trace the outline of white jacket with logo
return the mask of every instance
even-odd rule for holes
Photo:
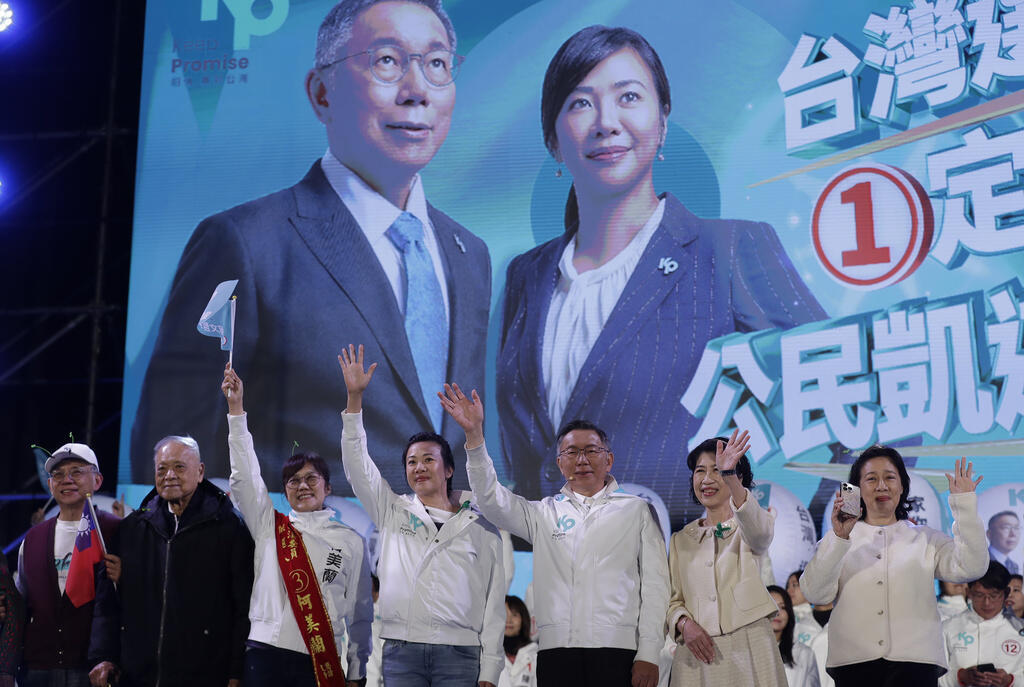
[[[626,493],[610,478],[603,493],[588,510],[582,499],[565,484],[559,494],[535,502],[516,495],[499,483],[485,445],[467,450],[469,482],[482,512],[492,523],[534,544],[534,595],[540,650],[555,648],[619,648],[637,651],[635,659],[657,664],[664,639],[664,620],[669,597],[668,571],[665,542],[645,500]]]
[[[970,609],[945,621],[943,625],[943,632],[949,663],[949,671],[939,681],[940,687],[959,687],[957,673],[959,669],[974,667],[988,662],[1014,676],[1011,684],[1018,687],[1024,683],[1024,638],[1001,613],[985,621],[976,613]]]
[[[381,637],[419,643],[481,647],[479,680],[497,684],[505,663],[503,646],[506,584],[501,538],[496,528],[481,516],[471,501],[472,494],[463,491],[458,497],[463,506],[439,531],[416,495],[398,495],[391,489],[368,454],[361,413],[341,413],[344,426],[341,445],[344,470],[354,492],[380,531],[378,569],[380,583]]]
[[[371,643],[372,595],[370,574],[363,537],[338,519],[335,510],[327,509],[305,513],[290,511],[291,525],[300,533],[314,571],[318,578],[340,657],[348,679],[354,680],[363,677]],[[254,579],[249,610],[250,628],[249,639],[276,647],[303,653],[309,653],[297,625],[278,562],[273,506],[254,451],[252,437],[247,428],[247,419],[244,415],[228,415],[231,499],[241,512],[255,542]]]
[[[518,650],[514,661],[508,659],[506,654],[505,661],[505,668],[501,675],[497,687],[537,687],[537,655],[539,647],[535,642],[531,642]]]
[[[836,603],[828,624],[828,668],[881,659],[946,665],[941,626],[934,593],[934,579],[956,582],[972,581],[982,576],[988,568],[987,544],[983,527],[977,511],[977,494],[970,492],[949,495],[949,504],[955,519],[952,538],[939,531],[904,520],[885,526],[872,526],[861,520],[855,524],[848,540],[842,539],[830,528],[818,545],[800,580],[800,585],[806,599],[814,604]]]

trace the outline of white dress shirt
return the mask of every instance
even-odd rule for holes
[[[543,378],[547,394],[549,418],[556,429],[561,423],[564,410],[583,366],[664,214],[665,202],[663,198],[647,222],[622,251],[607,263],[581,274],[577,272],[573,264],[576,245],[575,238],[566,245],[559,263],[560,278],[552,296],[544,328],[542,355]]]
[[[322,170],[331,186],[354,218],[366,237],[390,284],[400,311],[404,316],[405,306],[405,284],[402,254],[386,234],[387,230],[403,211],[374,190],[356,174],[340,162],[328,148],[321,161]],[[447,290],[444,267],[435,233],[429,218],[424,190],[420,177],[415,175],[404,211],[413,215],[422,222],[424,233],[424,245],[431,258],[443,298],[446,316],[450,322],[449,294]]]

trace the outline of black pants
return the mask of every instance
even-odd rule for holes
[[[836,687],[936,687],[942,669],[934,664],[907,662],[897,662],[879,659],[872,661],[827,669],[828,674],[833,677]]]
[[[316,687],[316,682],[312,661],[309,655],[256,642],[248,641],[245,654],[243,684],[247,687]]]
[[[636,651],[616,648],[559,648],[542,650],[537,655],[537,687],[631,687],[631,673]]]

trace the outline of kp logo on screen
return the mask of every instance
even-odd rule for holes
[[[233,49],[238,50],[249,49],[251,36],[266,36],[278,30],[284,23],[288,15],[289,7],[289,0],[264,0],[263,5],[270,3],[270,10],[261,17],[257,17],[253,11],[256,4],[251,0],[201,0],[200,21],[217,21],[219,12],[219,6],[222,1],[234,19]]]

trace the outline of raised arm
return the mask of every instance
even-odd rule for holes
[[[954,582],[970,582],[984,575],[989,563],[987,540],[984,531],[984,527],[978,514],[976,488],[982,477],[973,478],[973,464],[963,457],[956,461],[954,474],[946,473],[949,484],[949,505],[954,518],[952,540],[939,532],[935,535],[942,538],[937,548],[935,575],[939,579]]]
[[[363,363],[364,349],[361,344],[357,349],[351,343],[338,357],[347,389],[347,407],[342,415],[343,431],[341,446],[344,472],[355,494],[378,528],[382,528],[385,516],[393,501],[398,498],[385,480],[369,455],[366,444],[366,436],[362,421],[362,398],[377,366],[375,362],[366,370]]]
[[[231,472],[229,480],[231,498],[241,513],[254,539],[272,535],[274,524],[274,509],[265,483],[262,478],[259,463],[254,449],[253,438],[247,427],[247,417],[243,407],[244,389],[243,381],[230,366],[226,364],[221,388],[227,400],[229,410],[228,419],[228,441]]]
[[[493,524],[533,543],[535,503],[513,493],[498,482],[492,461],[487,452],[483,434],[483,405],[475,389],[468,398],[457,384],[446,384],[444,393],[437,394],[443,407],[463,429],[466,434],[467,470],[470,486],[477,504],[484,516]]]

